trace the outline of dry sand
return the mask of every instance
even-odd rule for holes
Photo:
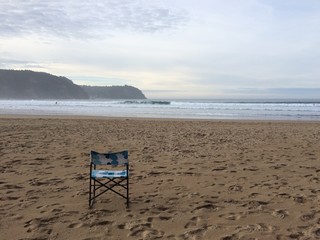
[[[110,119],[25,117],[1,116],[0,121],[0,239],[213,239],[315,239],[320,237],[320,122],[214,121],[123,119]],[[129,150],[131,173],[131,206],[127,210],[125,206],[125,200],[114,194],[108,193],[99,198],[92,209],[88,208],[88,168],[90,150],[103,151],[115,150]]]

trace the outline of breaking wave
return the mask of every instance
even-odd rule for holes
[[[160,105],[169,105],[172,103],[169,101],[161,101],[149,100],[151,101],[145,100],[128,100],[121,103],[126,104],[145,104]]]

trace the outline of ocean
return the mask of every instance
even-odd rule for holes
[[[0,100],[0,114],[35,115],[42,115],[59,116],[63,115],[72,116],[94,116],[117,117],[163,118],[188,119],[208,119],[251,120],[303,120],[320,121],[320,99],[318,100]]]

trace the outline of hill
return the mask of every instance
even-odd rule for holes
[[[25,70],[0,70],[0,99],[90,99],[88,98],[95,99],[97,98],[102,99],[145,99],[144,94],[137,88],[130,86],[113,86],[107,87],[85,86],[80,86],[75,84],[69,79],[65,77],[59,77],[48,73]]]
[[[95,86],[81,86],[87,94],[88,94],[90,98],[97,99],[146,99],[145,95],[137,88],[130,86],[124,85],[126,86],[107,86],[103,87]]]
[[[0,70],[0,98],[3,99],[88,99],[89,97],[85,91],[79,86],[75,84],[70,80],[64,77],[58,77],[47,73],[41,72],[35,72],[27,70]]]

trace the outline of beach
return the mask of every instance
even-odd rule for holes
[[[265,121],[145,119],[129,118],[27,116],[0,115],[0,239],[72,239],[76,240],[103,239],[217,239],[225,240],[244,239],[320,239],[320,122],[304,121]],[[125,200],[114,194],[109,192],[99,197],[92,209],[88,208],[89,172],[89,155],[91,150],[102,152],[128,150],[130,165],[130,208],[126,208]]]

